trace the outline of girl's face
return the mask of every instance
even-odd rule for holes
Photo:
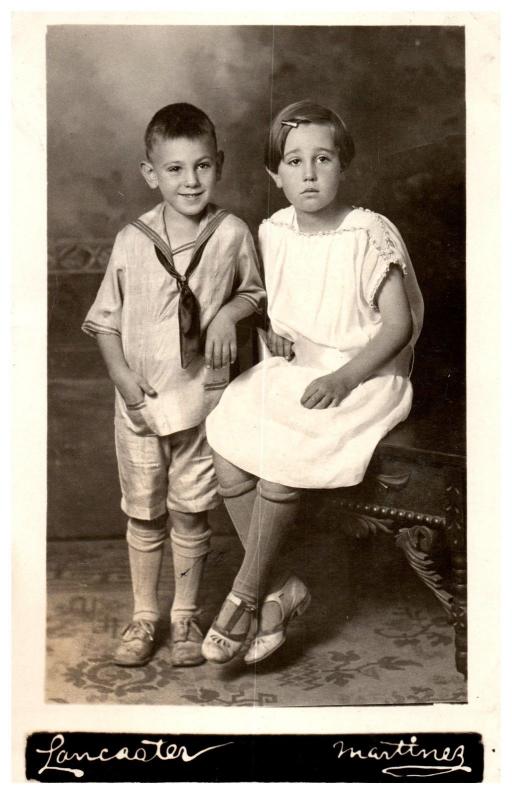
[[[288,201],[300,212],[315,214],[329,210],[337,203],[337,195],[342,173],[338,152],[334,144],[332,131],[328,125],[309,123],[303,123],[290,130],[286,140],[284,152],[276,174],[270,173],[278,188],[282,189]]]

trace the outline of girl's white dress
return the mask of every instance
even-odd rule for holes
[[[302,233],[298,228],[293,206],[279,211],[261,224],[259,234],[264,264],[269,316],[274,332],[293,340],[295,356],[291,363],[280,357],[268,357],[233,381],[205,423],[211,447],[231,463],[261,478],[292,487],[331,488],[360,483],[378,442],[409,414],[413,390],[409,379],[413,347],[422,326],[423,303],[407,250],[396,227],[384,217],[368,210],[353,208],[337,230],[318,233]],[[299,401],[309,382],[348,363],[378,332],[381,325],[377,295],[392,265],[396,265],[402,270],[413,317],[413,333],[411,341],[399,354],[351,392],[338,407],[324,410],[305,409]]]

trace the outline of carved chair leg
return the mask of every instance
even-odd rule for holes
[[[423,524],[397,529],[401,522],[407,520],[409,512],[401,511],[397,513],[392,509],[361,504],[362,514],[357,504],[347,504],[347,508],[342,508],[339,518],[347,534],[354,539],[365,539],[371,535],[382,533],[395,536],[396,543],[402,550],[407,561],[423,583],[432,591],[452,621],[455,634],[455,658],[457,670],[467,677],[467,611],[466,598],[467,582],[465,516],[464,494],[460,476],[456,476],[456,480],[446,487],[446,519],[443,533]],[[436,567],[436,556],[440,551],[440,543],[448,545],[450,551],[451,581],[445,580]],[[379,510],[386,513],[386,518],[371,517],[367,511],[377,514]],[[447,589],[445,583],[450,583],[453,593]],[[438,518],[432,517],[433,522],[442,523]]]
[[[423,525],[400,529],[396,537],[396,543],[401,549],[407,561],[420,579],[433,593],[440,603],[451,619],[453,607],[453,595],[444,588],[444,581],[436,568],[433,556],[438,535],[433,529]]]

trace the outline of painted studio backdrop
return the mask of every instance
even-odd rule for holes
[[[347,179],[351,202],[382,212],[396,223],[408,246],[425,299],[426,323],[417,349],[414,382],[417,425],[434,426],[441,437],[454,408],[459,409],[455,435],[462,436],[461,402],[464,395],[464,30],[457,27],[281,27],[59,26],[49,28],[47,38],[49,325],[48,538],[52,539],[123,538],[125,522],[119,507],[119,492],[113,444],[113,392],[93,340],[80,332],[80,325],[94,297],[117,230],[158,202],[139,176],[144,128],[155,111],[168,103],[188,101],[204,109],[215,122],[226,162],[217,202],[247,220],[254,234],[260,221],[286,202],[269,184],[262,164],[265,133],[271,116],[283,105],[308,97],[335,108],[346,121],[355,139],[357,154]],[[432,420],[432,407],[442,399],[443,417]]]
[[[47,31],[48,273],[48,430],[47,701],[59,703],[144,703],[168,705],[252,706],[399,705],[465,701],[466,566],[464,516],[465,202],[465,64],[464,27],[78,26],[50,26]],[[81,325],[100,284],[117,230],[160,202],[140,177],[144,130],[155,111],[168,104],[187,100],[205,110],[215,123],[226,164],[215,200],[247,221],[254,236],[261,221],[287,202],[268,179],[262,162],[270,118],[283,106],[307,97],[334,108],[347,122],[358,151],[345,179],[347,202],[382,213],[396,223],[408,247],[425,301],[425,325],[416,350],[412,415],[379,445],[368,480],[354,489],[355,502],[339,491],[302,493],[300,521],[288,538],[282,565],[298,574],[312,591],[309,612],[288,627],[286,645],[256,668],[246,669],[241,658],[217,670],[207,664],[185,669],[172,668],[167,615],[174,590],[170,547],[165,549],[159,588],[162,638],[150,663],[138,668],[115,667],[111,658],[133,606],[113,436],[114,392],[94,341],[81,332]],[[243,550],[222,506],[211,514],[212,548],[206,563],[201,602],[204,631],[217,612],[239,567]],[[250,331],[240,326],[241,370],[253,359]]]

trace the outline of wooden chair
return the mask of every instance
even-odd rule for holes
[[[455,435],[441,438],[437,436],[436,426],[413,411],[408,420],[395,428],[378,446],[362,483],[354,487],[332,491],[331,503],[345,532],[356,539],[372,536],[392,536],[417,576],[434,594],[451,620],[455,630],[455,662],[457,670],[467,677],[467,588],[465,458],[461,439]]]

